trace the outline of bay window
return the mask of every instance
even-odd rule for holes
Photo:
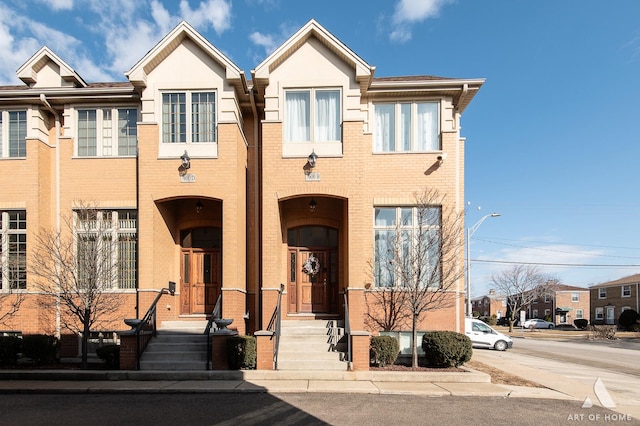
[[[374,136],[374,152],[427,152],[436,151],[441,149],[439,134],[439,102],[397,102],[395,103],[375,103],[374,108],[375,113]]]
[[[27,117],[27,110],[19,111],[0,111],[0,157],[17,158],[26,157]]]
[[[137,129],[138,113],[136,108],[99,108],[95,109],[77,109],[77,155],[83,157],[135,156],[137,147]]]

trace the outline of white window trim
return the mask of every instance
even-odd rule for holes
[[[344,96],[344,91],[342,87],[326,86],[320,87],[288,87],[282,90],[282,116],[284,117],[282,123],[282,154],[283,158],[305,158],[315,151],[319,158],[343,157],[343,145],[344,107],[345,103]],[[314,125],[315,113],[314,115],[315,100],[314,93],[319,90],[338,91],[340,103],[340,116],[339,121],[341,139],[336,141],[316,141],[313,139],[314,135]],[[285,141],[286,122],[287,118],[285,114],[286,108],[286,93],[290,91],[310,91],[310,121],[310,141]]]
[[[139,105],[119,105],[115,106],[95,105],[79,105],[74,107],[72,111],[73,117],[74,139],[74,156],[77,158],[87,159],[100,158],[128,158],[135,157],[136,153],[125,155],[118,155],[118,109],[135,109],[137,112],[137,122],[139,122],[141,113]],[[82,110],[96,110],[96,155],[79,155],[78,151],[79,137],[79,125],[78,127],[79,113]],[[103,126],[103,110],[111,110],[111,155],[104,155],[105,144],[104,146],[104,138],[102,134]]]
[[[0,210],[2,228],[0,228],[0,243],[2,246],[0,252],[0,268],[2,268],[0,287],[0,293],[17,292],[25,292],[27,288],[16,288],[12,289],[10,288],[8,264],[7,259],[9,252],[9,235],[27,235],[27,229],[17,229],[9,230],[9,212],[12,210]],[[22,211],[27,212],[23,209],[17,209],[13,211]],[[28,258],[24,259],[28,262]]]
[[[417,100],[384,102],[373,102],[372,115],[373,115],[372,140],[372,152],[377,155],[382,154],[417,153],[429,153],[442,152],[442,135],[441,116],[442,104],[440,100],[429,99],[423,100]],[[438,149],[430,150],[423,151],[414,149],[415,144],[414,127],[415,118],[417,113],[417,104],[428,103],[437,104],[437,113],[436,122],[437,128],[436,133]],[[376,150],[376,114],[375,110],[377,105],[394,105],[395,129],[394,141],[396,149],[392,151]],[[411,141],[412,149],[407,151],[398,147],[401,131],[401,126],[399,126],[401,114],[401,104],[411,104]]]
[[[29,109],[10,108],[5,110],[0,110],[0,158],[7,159],[23,159],[27,156],[9,157],[10,146],[9,135],[9,112],[26,112],[26,132],[28,138],[29,131],[30,117],[30,113]]]
[[[178,159],[187,151],[190,158],[218,158],[218,146],[220,139],[219,131],[220,119],[220,91],[216,88],[193,88],[181,90],[159,90],[157,115],[158,117],[159,138],[158,143],[159,144],[158,157],[164,159],[173,158]],[[210,92],[215,93],[215,123],[217,139],[215,142],[191,142],[191,93]],[[184,93],[186,101],[186,114],[187,142],[167,143],[163,143],[163,95],[171,93]]]
[[[631,297],[631,285],[622,285],[621,288],[621,297],[625,298],[630,297]],[[629,293],[625,295],[625,287],[628,288],[629,292]]]
[[[574,302],[579,302],[580,300],[580,294],[578,293],[572,293],[571,296],[571,301]],[[574,296],[576,296],[575,298],[574,300]]]
[[[584,317],[584,313],[583,309],[576,309],[576,319],[583,319]]]
[[[596,320],[603,320],[604,318],[604,308],[602,307],[596,307],[595,310],[595,314]]]
[[[606,299],[607,295],[607,289],[605,288],[599,288],[598,291],[598,298],[601,299]]]

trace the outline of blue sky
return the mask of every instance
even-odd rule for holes
[[[640,141],[640,1],[548,0],[531,1],[511,0],[334,0],[312,1],[282,0],[124,1],[32,0],[21,2],[0,0],[0,85],[19,84],[14,72],[43,45],[47,45],[89,82],[124,81],[126,71],[183,18],[248,74],[277,46],[313,17],[377,70],[376,77],[425,74],[464,78],[486,78],[486,83],[462,117],[462,134],[466,139],[466,176],[467,226],[471,226],[486,214],[499,211],[500,217],[487,219],[472,236],[471,245],[473,296],[488,292],[491,274],[515,263],[533,263],[565,284],[587,286],[640,272],[640,201],[638,183]]]

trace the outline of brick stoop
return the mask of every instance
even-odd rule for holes
[[[345,360],[344,348],[345,344],[341,341],[344,336],[344,328],[339,325],[338,321],[332,320],[282,320],[278,356],[277,369],[281,371],[346,371],[349,365]]]
[[[149,343],[140,360],[140,370],[183,371],[202,371],[207,369],[207,336],[203,334],[206,326],[207,321],[165,321],[158,330],[157,335]]]

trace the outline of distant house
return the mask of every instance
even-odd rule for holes
[[[616,324],[619,317],[622,312],[628,309],[632,309],[636,311],[640,311],[639,289],[640,285],[640,274],[636,274],[616,280],[595,285],[589,288],[590,292],[591,318],[593,324]]]
[[[572,325],[575,319],[585,319],[589,320],[590,310],[590,304],[589,289],[573,286],[561,284],[553,284],[548,286],[544,293],[525,308],[527,318],[541,318],[554,323],[556,326],[565,324]]]
[[[479,316],[485,316],[487,317],[495,315],[498,319],[506,315],[507,308],[506,297],[495,292],[495,289],[490,289],[489,294],[478,297],[472,299],[472,311]]]

